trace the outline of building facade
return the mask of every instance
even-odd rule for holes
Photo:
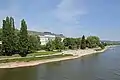
[[[55,40],[55,37],[58,37],[54,35],[39,35],[40,39],[41,45],[45,45],[51,40]],[[64,39],[64,37],[61,37],[61,41],[65,40]]]
[[[50,40],[54,40],[56,36],[54,35],[39,35],[40,39],[41,45],[46,45]]]
[[[60,37],[62,40],[63,41],[65,37],[63,34],[56,34],[49,32],[41,32],[29,31],[29,34],[34,35],[38,35],[40,38],[41,45],[45,45],[51,40],[55,40],[55,37]]]

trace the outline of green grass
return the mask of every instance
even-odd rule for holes
[[[0,63],[4,63],[13,62],[19,62],[23,61],[26,62],[39,60],[50,59],[55,58],[59,58],[69,56],[73,56],[69,54],[65,54],[67,55],[57,55],[51,56],[39,57],[26,57],[13,59],[8,59],[0,60]]]
[[[46,51],[44,52],[37,52],[28,54],[26,57],[33,56],[35,56],[46,55],[58,53],[58,51]],[[9,58],[16,57],[20,57],[20,55],[18,54],[14,54],[16,55],[8,56],[0,56],[0,58]]]
[[[26,56],[35,56],[46,55],[58,53],[57,51],[48,51],[44,52],[38,52],[29,54]]]

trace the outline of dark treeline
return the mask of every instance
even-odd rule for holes
[[[23,57],[27,55],[29,53],[31,53],[35,51],[39,50],[43,49],[41,50],[53,51],[55,50],[60,51],[68,49],[73,49],[71,50],[77,49],[81,49],[92,48],[101,47],[103,49],[106,45],[103,43],[101,43],[99,37],[95,36],[90,36],[86,38],[85,37],[83,34],[82,38],[65,38],[63,41],[60,37],[56,37],[55,40],[50,40],[46,45],[42,46],[41,45],[40,39],[38,35],[32,35],[28,34],[27,28],[27,24],[25,20],[21,20],[20,30],[18,30],[15,28],[14,19],[11,17],[6,17],[5,21],[4,19],[3,21],[2,30],[0,30],[0,34],[3,34],[1,35],[0,36],[0,40],[2,41],[1,50],[1,55],[10,56],[14,54],[18,54]]]

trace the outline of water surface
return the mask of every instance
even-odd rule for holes
[[[56,62],[45,64],[40,65],[33,67],[16,68],[14,69],[0,69],[0,80],[120,80],[120,47],[115,47],[111,49],[109,49],[103,53],[91,55],[83,57],[78,59],[65,61]]]

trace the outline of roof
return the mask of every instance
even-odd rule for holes
[[[33,34],[43,36],[48,35],[52,35],[56,37],[59,37],[64,38],[66,37],[62,34],[57,34],[50,32],[39,32],[33,31],[29,31],[28,30],[29,34]]]

